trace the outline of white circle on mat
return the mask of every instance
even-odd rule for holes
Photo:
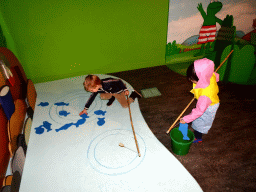
[[[134,138],[133,132],[129,130],[121,129],[117,129],[113,130],[107,131],[94,138],[91,142],[88,148],[87,155],[89,161],[93,168],[99,172],[105,174],[110,175],[114,175],[123,174],[128,172],[134,169],[139,166],[139,165],[143,160],[145,156],[146,151],[146,147],[145,143],[143,139],[140,135],[136,134],[137,141],[141,157],[139,157]],[[120,143],[124,144],[124,148],[119,146]]]
[[[60,124],[65,124],[77,121],[82,118],[78,114],[83,110],[86,103],[90,96],[90,93],[88,93],[84,91],[79,91],[77,92],[73,92],[57,99],[52,105],[49,112],[49,115],[52,120]],[[106,106],[106,101],[101,100],[99,96],[97,95],[95,99],[91,105],[88,111],[87,110],[89,118],[86,118],[86,121],[94,120],[98,117],[105,117],[94,114],[94,110],[95,111],[99,110],[106,111],[107,105]],[[54,105],[59,102],[63,102],[68,104],[69,105],[60,106]],[[59,114],[60,111],[66,111],[67,115],[66,116],[62,115]]]

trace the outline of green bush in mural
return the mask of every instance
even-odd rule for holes
[[[175,39],[172,43],[168,43],[166,46],[166,56],[175,55],[173,54],[178,54],[180,51],[180,47],[179,49],[176,43],[176,41]]]
[[[1,26],[0,27],[0,47],[7,47],[6,38],[4,37],[3,32]]]
[[[220,69],[218,72],[220,75],[220,79],[221,81],[225,80],[228,69],[229,71],[229,76],[227,77],[227,81],[239,84],[255,84],[256,82],[253,82],[254,77],[253,76],[255,72],[253,72],[253,71],[255,64],[255,59],[254,50],[255,52],[254,46],[250,45],[246,45],[241,49],[236,45],[230,45],[225,48],[225,49],[222,54],[221,59],[222,61],[227,56],[232,49],[234,50],[232,54],[232,55],[231,59],[224,64]],[[230,67],[228,68],[229,63]]]

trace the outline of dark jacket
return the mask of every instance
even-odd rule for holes
[[[87,111],[94,100],[98,93],[120,93],[127,90],[126,86],[125,85],[122,81],[121,79],[106,78],[104,79],[101,80],[102,89],[101,87],[98,91],[91,94],[86,104],[85,103],[85,108]]]

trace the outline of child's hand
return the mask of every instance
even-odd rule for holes
[[[181,117],[180,119],[180,123],[185,124],[186,123]]]
[[[127,96],[129,95],[129,91],[127,90],[123,93]]]
[[[88,114],[86,109],[85,109],[78,114],[81,116],[83,114],[89,115]]]

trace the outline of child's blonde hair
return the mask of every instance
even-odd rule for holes
[[[88,77],[87,75],[83,84],[86,90],[89,91],[90,88],[94,88],[98,85],[101,85],[101,81],[99,77],[95,75],[88,75]]]

